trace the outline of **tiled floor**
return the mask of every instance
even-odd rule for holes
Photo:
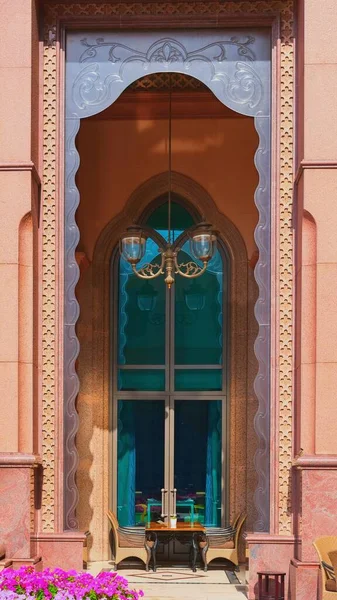
[[[144,600],[239,600],[243,600],[247,598],[245,581],[246,575],[244,569],[237,574],[240,584],[230,584],[225,573],[221,568],[209,570],[206,575],[200,569],[197,572],[198,577],[193,577],[191,571],[184,569],[172,567],[158,567],[157,572],[157,576],[153,577],[152,572],[147,575],[143,569],[131,568],[123,568],[117,572],[130,581],[130,587],[134,589],[142,589],[144,593]],[[95,575],[103,569],[108,569],[112,568],[112,563],[108,562],[96,562],[88,564],[88,570]],[[161,574],[164,576],[162,581],[159,579]]]

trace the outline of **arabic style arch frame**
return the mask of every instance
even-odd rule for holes
[[[183,73],[192,76],[204,83],[224,105],[241,114],[253,117],[260,141],[255,156],[255,164],[260,179],[255,192],[255,202],[260,217],[255,231],[255,239],[259,252],[259,257],[255,270],[255,278],[259,288],[259,296],[254,310],[259,329],[255,345],[255,353],[259,366],[254,386],[258,402],[254,425],[260,443],[254,459],[258,480],[255,496],[257,519],[254,527],[255,531],[270,531],[270,466],[269,461],[270,417],[271,257],[270,253],[271,223],[271,55],[270,29],[252,29],[248,31],[240,29],[200,29],[196,36],[196,30],[146,31],[102,31],[90,32],[86,35],[76,30],[67,34],[66,61],[65,144],[65,235],[64,296],[64,523],[64,530],[78,530],[76,514],[78,495],[76,480],[78,457],[75,442],[79,421],[75,405],[79,387],[75,364],[79,351],[79,344],[76,334],[79,306],[74,292],[79,276],[75,253],[80,238],[75,216],[80,199],[75,179],[79,164],[79,157],[75,143],[81,119],[97,114],[112,104],[129,85],[145,75],[161,72]]]

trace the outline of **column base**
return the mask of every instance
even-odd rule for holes
[[[288,536],[274,535],[266,533],[250,533],[246,535],[246,541],[249,553],[249,583],[248,596],[249,600],[256,600],[258,597],[258,580],[257,571],[280,571],[286,573],[285,584],[285,599],[290,600],[291,597],[289,591],[289,576],[290,562],[294,556],[295,545],[297,542],[295,536]],[[308,595],[306,600],[310,600]],[[293,600],[297,599],[296,595]]]
[[[24,565],[32,564],[34,566],[39,564],[39,554],[31,544],[30,535],[33,526],[31,510],[34,499],[33,493],[34,483],[34,474],[41,464],[41,458],[36,454],[10,453],[0,453],[0,539],[1,543],[0,554],[0,569],[10,566],[14,568]]]
[[[18,569],[23,566],[29,566],[33,567],[36,572],[42,571],[43,567],[42,561],[42,557],[40,556],[36,556],[28,559],[22,559],[16,558],[10,559],[11,564],[10,566],[14,569]]]
[[[315,562],[302,562],[296,559],[292,559],[290,567],[290,582],[291,600],[305,600],[317,598],[317,591],[319,588],[319,565]]]
[[[8,568],[13,568],[12,561],[11,559],[4,559],[0,560],[0,573],[3,569]]]
[[[37,549],[38,554],[42,555],[43,568],[60,568],[66,570],[72,570],[83,571],[84,549],[86,544],[88,533],[66,531],[59,533],[36,533],[31,536],[31,540]]]

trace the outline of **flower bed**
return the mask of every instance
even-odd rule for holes
[[[95,577],[86,572],[66,571],[59,569],[52,570],[46,569],[41,572],[35,572],[32,567],[22,567],[18,570],[4,569],[0,574],[0,600],[29,600],[33,599],[42,600],[80,600],[84,599],[95,600],[139,600],[143,593],[128,589],[128,582],[122,577],[112,572],[103,572]]]

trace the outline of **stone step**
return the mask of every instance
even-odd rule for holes
[[[0,573],[3,569],[8,568],[13,568],[12,561],[13,560],[4,558],[0,560]]]
[[[23,566],[33,566],[34,570],[39,572],[43,570],[42,557],[40,556],[33,556],[35,557],[27,558],[12,558],[11,560],[12,564],[12,568],[17,569]]]

